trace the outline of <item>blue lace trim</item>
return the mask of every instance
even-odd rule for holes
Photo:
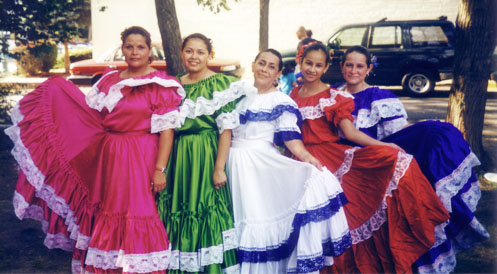
[[[294,139],[302,140],[302,138],[301,133],[300,133],[296,131],[278,131],[280,132],[275,132],[274,135],[273,143],[279,146],[283,147],[285,141],[296,140]]]
[[[238,254],[238,258],[240,262],[257,263],[264,263],[270,261],[279,261],[288,258],[297,245],[300,233],[300,228],[311,222],[319,222],[330,218],[338,212],[343,205],[348,202],[343,192],[329,199],[329,202],[322,207],[304,212],[305,213],[297,213],[294,218],[292,224],[292,231],[289,236],[288,240],[276,246],[268,247],[264,250],[250,250],[250,248],[239,247]],[[334,243],[330,238],[330,242],[323,243],[323,248],[327,253],[334,254],[341,254],[344,250],[352,245],[350,234],[348,233],[338,241]]]
[[[325,267],[324,256],[340,256],[344,250],[348,248],[352,245],[352,241],[350,233],[348,233],[339,240],[334,242],[332,239],[328,239],[327,241],[322,244],[323,250],[323,254],[318,254],[310,258],[302,259],[297,259],[297,269],[293,272],[298,273],[307,273],[317,271]]]
[[[300,111],[292,105],[277,105],[269,112],[262,111],[260,112],[253,112],[250,110],[248,110],[244,113],[240,114],[240,123],[243,124],[247,123],[247,121],[272,121],[278,118],[286,111],[295,114],[297,117],[297,126],[300,128],[302,124],[302,117]]]

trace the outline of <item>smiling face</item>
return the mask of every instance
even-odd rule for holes
[[[207,64],[210,58],[210,54],[206,45],[205,42],[200,39],[196,38],[191,38],[185,45],[181,53],[182,59],[185,66],[189,72],[200,72],[208,69]]]
[[[252,70],[254,74],[254,86],[257,88],[266,88],[271,87],[281,74],[281,72],[279,68],[280,64],[280,60],[277,56],[270,52],[261,52],[258,57],[252,64]]]
[[[316,81],[320,81],[321,77],[326,71],[328,68],[328,64],[326,61],[326,57],[325,53],[320,50],[311,50],[302,59],[300,64],[302,75],[304,79],[305,83],[312,83]]]
[[[351,52],[347,54],[347,55],[342,65],[342,70],[343,76],[348,86],[349,85],[359,85],[363,83],[368,75],[372,69],[372,65],[367,66],[367,61],[366,56],[358,52]]]
[[[148,62],[151,55],[151,48],[147,45],[145,37],[139,34],[129,34],[126,38],[121,48],[127,64],[130,69],[140,69],[148,66]]]

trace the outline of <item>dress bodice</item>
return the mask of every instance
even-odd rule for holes
[[[237,106],[237,112],[239,113],[240,125],[232,131],[234,140],[264,140],[282,146],[284,141],[295,139],[301,139],[299,126],[301,123],[301,118],[295,103],[289,96],[279,91],[274,91],[266,93],[250,95],[243,99]]]

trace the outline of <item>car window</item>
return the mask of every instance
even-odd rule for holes
[[[113,61],[123,61],[125,60],[120,47],[116,50],[116,51],[114,55]]]
[[[358,27],[348,28],[341,31],[332,37],[330,38],[329,43],[330,44],[334,46],[336,48],[346,48],[351,47],[357,45],[361,45],[363,40],[364,35],[367,28],[365,26],[363,27]]]
[[[162,48],[161,48],[157,46],[152,46],[152,60],[164,60],[164,54]]]
[[[412,26],[410,30],[411,39],[412,43],[412,47],[438,46],[443,47],[447,46],[449,41],[441,26]]]
[[[401,30],[400,26],[377,26],[372,28],[371,37],[370,48],[400,48],[402,44]]]

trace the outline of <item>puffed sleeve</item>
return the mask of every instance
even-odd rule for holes
[[[319,100],[319,104],[321,111],[323,111],[325,115],[327,120],[337,127],[340,122],[344,119],[354,120],[353,116],[351,114],[355,107],[353,97],[349,94],[345,92],[333,89],[330,89],[330,98],[322,98]]]
[[[221,133],[227,129],[232,129],[236,127],[240,124],[239,117],[239,111],[236,110],[238,103],[243,99],[245,95],[249,94],[253,94],[257,92],[252,85],[245,81],[236,81],[231,83],[228,89],[224,90],[222,96],[218,96],[223,105],[213,113],[215,118],[219,133]]]
[[[281,113],[276,120],[276,124],[275,129],[274,138],[273,142],[279,146],[284,146],[284,142],[293,140],[297,139],[302,140],[300,128],[302,124],[302,117],[296,105],[280,105],[276,107]]]
[[[179,113],[179,106],[181,103],[182,97],[179,90],[182,90],[181,86],[177,87],[173,86],[169,87],[157,86],[152,96],[152,101],[151,105],[152,109],[151,122],[151,133],[156,133],[160,132],[164,130],[177,128],[181,127],[181,121]]]
[[[240,97],[228,103],[216,111],[214,115],[219,132],[220,133],[227,129],[232,129],[238,126],[239,124],[239,114],[236,110],[236,107],[237,103],[244,97]]]

